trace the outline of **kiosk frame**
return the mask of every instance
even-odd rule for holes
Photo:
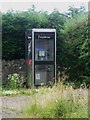
[[[49,85],[47,84],[49,84],[55,83],[56,77],[56,29],[32,29],[32,43],[31,52],[32,50],[31,54],[32,58],[31,57],[32,61],[32,65],[29,65],[29,69],[27,66],[28,69],[27,70],[27,85],[30,86]],[[31,73],[32,77],[30,75]],[[32,80],[29,79],[33,78],[32,79]],[[48,49],[50,50],[45,50]],[[28,83],[31,82],[30,84]],[[27,50],[26,52],[28,52]],[[27,40],[26,41],[27,43]]]

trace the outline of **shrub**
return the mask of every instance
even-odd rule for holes
[[[6,83],[3,83],[2,87],[6,89],[14,89],[22,87],[22,81],[21,83],[19,74],[15,73],[11,74],[8,75],[8,80],[9,80],[6,85]]]

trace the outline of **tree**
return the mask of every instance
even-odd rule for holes
[[[77,19],[73,18],[68,22],[66,23],[64,28],[63,33],[66,38],[64,48],[65,48],[64,51],[65,49],[64,55],[65,59],[63,58],[64,65],[67,69],[67,73],[69,74],[69,79],[67,80],[70,80],[74,82],[76,81],[77,82],[83,83],[84,80],[86,82],[84,83],[90,84],[90,80],[89,82],[90,77],[88,76],[90,76],[89,72],[90,74],[89,65],[90,67],[89,56],[89,52],[88,45],[89,41],[88,36],[88,14],[84,13],[82,15],[82,13],[77,16]]]
[[[23,12],[18,12],[8,11],[8,12],[3,14],[2,16],[3,22],[2,21],[3,29],[3,33],[2,31],[3,37],[3,42],[2,40],[3,44],[2,46],[3,48],[3,59],[14,59],[25,58],[25,32],[27,29],[38,28],[56,28],[57,30],[57,45],[61,50],[62,46],[60,43],[61,41],[62,43],[61,34],[60,36],[60,31],[63,27],[65,19],[65,15],[64,15],[60,13],[58,12],[60,11],[55,10],[50,14],[49,14],[46,12],[36,11],[34,6],[33,5],[33,10],[31,9],[27,10],[29,11]]]
[[[75,17],[76,18],[78,14],[84,13],[85,11],[85,7],[84,6],[80,6],[80,8],[77,8],[73,6],[70,6],[68,10],[67,15],[69,15],[70,18],[74,18]]]

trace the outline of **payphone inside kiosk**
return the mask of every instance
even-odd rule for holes
[[[32,85],[40,85],[44,84],[44,85],[53,83],[55,82],[56,74],[56,30],[54,29],[32,29],[32,33],[29,29],[27,33],[26,31],[26,41],[27,45],[26,50],[28,54],[27,57],[28,58],[27,61],[27,83],[29,86]],[[30,37],[31,39],[31,44],[30,41]],[[31,38],[30,36],[31,34]],[[30,56],[32,57],[29,57]]]

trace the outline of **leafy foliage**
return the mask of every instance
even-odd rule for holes
[[[88,24],[89,26],[88,19],[88,13],[85,12],[85,9],[82,5],[80,8],[76,8],[71,6],[68,11],[68,13],[63,14],[58,11],[59,10],[54,9],[54,11],[50,14],[47,12],[36,11],[36,9],[34,5],[33,4],[32,8],[27,11],[18,12],[8,11],[7,13],[3,13],[2,16],[2,27],[3,25],[2,37],[3,41],[2,42],[2,58],[7,60],[14,59],[25,58],[25,32],[27,29],[38,28],[55,28],[57,31],[57,66],[60,66],[60,71],[66,71],[67,75],[69,76],[69,80],[74,81],[80,81],[80,85],[83,81],[88,81],[87,84],[90,84],[89,80],[90,74],[89,65],[90,67],[90,63],[89,56],[90,58],[89,51],[89,46],[90,42],[88,38]]]
[[[81,84],[83,80],[80,79],[82,78],[86,78],[83,76],[88,76],[88,79],[89,79],[90,74],[89,75],[90,71],[89,68],[90,64],[89,59],[89,52],[88,45],[89,41],[88,36],[88,18],[87,14],[79,14],[79,17],[78,15],[76,20],[76,18],[72,19],[65,24],[65,29],[63,30],[63,34],[64,34],[66,38],[65,41],[65,54],[64,52],[66,59],[63,58],[63,59],[65,63],[65,67],[66,65],[69,75],[69,80],[72,79],[70,80],[77,81],[81,81]],[[90,84],[89,80],[88,81],[88,84]]]
[[[57,35],[58,33],[59,35],[60,29],[61,29],[63,25],[65,20],[65,16],[62,14],[61,14],[57,11],[52,12],[50,15],[46,12],[42,12],[40,11],[38,12],[33,9],[35,8],[31,9],[30,9],[26,12],[18,12],[8,11],[7,13],[3,13],[2,17],[3,23],[2,21],[3,30],[2,34],[3,38],[1,39],[3,39],[2,44],[3,52],[2,50],[3,54],[3,59],[14,59],[25,58],[25,32],[27,29],[38,28],[56,28],[58,31]]]

